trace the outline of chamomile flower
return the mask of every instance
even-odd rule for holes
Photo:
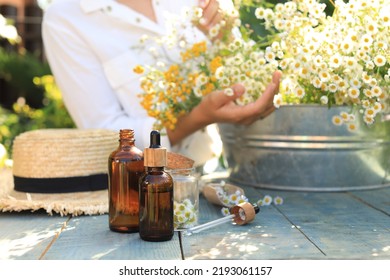
[[[341,126],[343,123],[343,121],[341,117],[339,116],[333,116],[332,121],[333,124],[337,126]]]
[[[329,72],[325,71],[321,71],[319,74],[319,79],[320,77],[321,82],[325,82],[329,81],[331,76],[330,76]]]
[[[255,13],[254,13],[256,18],[259,19],[264,19],[266,12],[265,14],[265,9],[262,7],[258,7],[260,8],[256,8]]]
[[[338,53],[335,54],[330,57],[330,60],[329,65],[334,68],[337,68],[341,66],[343,62],[343,60],[342,56]]]
[[[202,73],[203,74],[201,74],[196,78],[195,85],[198,87],[205,85],[208,81],[209,80],[207,76],[206,75]]]
[[[380,54],[376,55],[374,58],[374,62],[376,66],[381,67],[385,65],[387,61],[386,62],[386,57]]]
[[[238,200],[239,200],[240,193],[236,193],[238,192],[232,194],[231,193],[228,197],[229,204],[234,205],[238,204]]]
[[[276,54],[270,49],[268,49],[265,54],[265,58],[267,62],[271,62],[275,60],[276,58]]]
[[[259,207],[262,206],[263,206],[263,199],[259,199],[256,203]]]
[[[299,70],[299,76],[302,78],[308,78],[310,74],[309,69],[305,67],[301,67]]]
[[[353,99],[357,99],[359,97],[360,93],[359,89],[356,87],[350,87],[348,90],[348,96]]]
[[[357,125],[354,123],[348,123],[347,126],[348,131],[353,132],[357,130]]]
[[[350,84],[352,87],[359,88],[361,87],[361,83],[360,79],[356,78],[352,78],[350,81]]]
[[[220,25],[217,24],[215,25],[211,28],[210,28],[209,32],[209,36],[212,38],[215,38],[217,35],[218,37],[218,35],[220,31]]]
[[[362,78],[361,76],[363,82],[366,84],[370,84],[371,80],[371,76],[366,73],[368,72],[364,71],[362,74]]]
[[[188,14],[183,16],[185,16],[189,15],[190,17],[193,21],[197,21],[201,19],[203,15],[203,9],[199,7],[195,6],[190,10],[188,11],[184,11]]]
[[[221,212],[223,216],[227,216],[231,214],[230,213],[229,208],[225,207],[224,206],[221,210]]]
[[[295,95],[299,98],[303,98],[305,95],[305,90],[301,87],[299,86],[295,88],[294,91]]]
[[[374,123],[375,120],[374,119],[372,116],[364,114],[364,115],[363,119],[365,123],[370,125]]]
[[[323,85],[323,83],[319,77],[313,77],[311,81],[311,84],[316,88],[321,88]]]
[[[221,66],[217,68],[215,72],[215,76],[217,79],[221,79],[225,77],[225,69],[227,69],[223,66]]]
[[[337,91],[339,88],[337,85],[338,84],[332,83],[331,82],[328,86],[328,90],[333,93]],[[327,104],[327,102],[325,103],[322,102],[322,99],[321,102],[323,104]]]
[[[374,118],[377,113],[377,112],[374,108],[370,107],[368,109],[367,107],[365,111],[364,112],[365,116],[369,117],[370,118]]]
[[[278,196],[277,195],[274,199],[274,204],[277,205],[282,205],[284,201],[282,197]]]
[[[341,111],[340,116],[344,122],[347,122],[349,119],[349,114],[346,112],[342,112]]]
[[[263,205],[270,205],[272,202],[272,197],[269,195],[265,195],[262,200],[263,201]]]
[[[194,87],[193,89],[193,93],[196,94],[194,95],[200,98],[204,95],[203,94],[202,91],[200,87]]]
[[[371,105],[369,100],[365,99],[367,100],[363,100],[362,103],[362,108],[367,108]],[[364,93],[366,94],[368,90],[365,90]],[[368,95],[369,98],[371,95]]]
[[[283,102],[283,98],[281,94],[277,94],[274,96],[273,103],[275,107],[275,108],[279,108],[282,104]]]
[[[234,94],[234,92],[232,88],[228,88],[224,89],[224,94],[227,96],[233,96]]]
[[[382,109],[382,104],[378,102],[375,102],[372,106],[373,110],[377,113],[381,112],[383,108]]]
[[[383,26],[390,27],[390,7],[388,4],[387,6],[381,7],[379,15],[379,19]]]
[[[341,43],[340,47],[343,53],[348,54],[354,50],[354,46],[355,46],[354,42],[346,40]]]
[[[322,96],[321,96],[320,100],[322,105],[323,103],[324,105],[328,104],[328,97],[325,95],[324,95]]]
[[[381,96],[382,92],[382,89],[378,86],[374,86],[371,88],[372,94],[374,97],[378,97]]]
[[[316,55],[313,59],[314,65],[318,67],[322,64],[324,60],[322,56],[320,55]]]
[[[231,81],[228,77],[223,77],[220,79],[218,79],[219,83],[221,87],[226,87],[230,86],[232,82]]]

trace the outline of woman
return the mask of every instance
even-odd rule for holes
[[[205,37],[202,32],[206,32],[220,20],[218,1],[214,0],[184,0],[178,1],[168,0],[58,0],[51,4],[45,12],[42,31],[46,55],[57,83],[62,93],[65,104],[76,124],[80,128],[106,128],[117,130],[124,128],[134,129],[136,136],[137,146],[142,149],[147,146],[154,121],[140,105],[137,94],[141,92],[139,78],[133,71],[134,66],[151,62],[151,57],[148,51],[133,47],[139,44],[141,36],[161,36],[167,33],[167,22],[170,16],[179,14],[183,7],[198,4],[203,10],[202,25],[186,31],[194,41]],[[233,101],[245,92],[243,85],[233,85],[234,96],[225,96],[222,91],[216,91],[210,94],[195,108],[179,120],[174,131],[167,129],[163,145],[171,149],[194,159],[197,164],[203,164],[215,155],[212,146],[216,139],[209,139],[210,125],[219,122],[249,124],[260,118],[264,118],[274,110],[273,99],[278,90],[280,74],[275,72],[273,82],[268,87],[261,98],[254,103],[243,107],[235,105]]]

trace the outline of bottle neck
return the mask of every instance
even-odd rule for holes
[[[147,172],[164,172],[165,170],[163,166],[161,167],[153,167],[147,166],[146,168]]]
[[[133,139],[120,139],[119,142],[120,147],[130,146],[134,146],[135,144],[135,140]]]
[[[120,147],[129,146],[134,146],[135,144],[134,131],[130,129],[121,129],[119,135],[119,143]]]

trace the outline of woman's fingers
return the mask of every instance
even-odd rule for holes
[[[217,109],[222,107],[230,103],[241,96],[245,93],[245,88],[243,85],[239,84],[235,84],[230,88],[223,90],[219,90],[205,97],[209,97],[212,105],[213,109]]]
[[[273,103],[274,98],[275,94],[277,94],[279,89],[279,85],[281,77],[281,73],[282,72],[278,71],[273,74],[273,78],[271,83],[267,87],[260,98],[256,100],[256,101],[245,106],[236,106],[235,110],[232,110],[232,114],[236,114],[235,119],[238,123],[248,125],[259,119],[263,119],[271,114],[276,109]]]
[[[281,76],[281,72],[275,72],[271,83],[267,87],[260,98],[253,102],[243,106],[241,105],[237,105],[234,101],[245,93],[245,87],[240,84],[236,84],[228,89],[215,91],[203,98],[202,105],[204,114],[213,122],[225,122],[245,124],[250,124],[259,119],[263,119],[272,113],[276,109],[273,103],[274,97],[277,93],[279,89],[279,84]]]
[[[279,91],[279,87],[282,75],[282,72],[280,71],[275,71],[273,74],[273,75],[272,79],[273,83],[277,85],[277,92]]]
[[[222,18],[219,12],[219,5],[218,1],[214,0],[201,0],[199,1],[199,5],[203,10],[203,14],[202,18],[200,22],[200,26],[199,28],[204,31],[207,31],[215,25],[220,22]]]

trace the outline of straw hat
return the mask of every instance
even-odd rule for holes
[[[97,129],[41,129],[22,133],[15,138],[13,146],[13,168],[0,169],[0,211],[16,211],[45,209],[49,214],[58,213],[62,215],[85,215],[103,214],[108,212],[108,195],[107,191],[108,181],[108,156],[118,145],[118,133],[109,130]]]

